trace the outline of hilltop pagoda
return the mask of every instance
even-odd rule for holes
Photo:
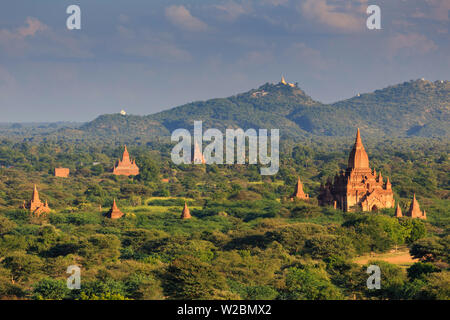
[[[295,87],[295,84],[293,83],[288,83],[285,79],[283,75],[282,76],[280,83],[283,85],[285,85],[291,87]]]
[[[182,209],[181,219],[185,220],[186,219],[190,219],[192,217],[190,213],[190,211],[187,205],[186,200],[185,203],[183,210]]]
[[[291,201],[298,200],[307,200],[309,199],[309,195],[304,193],[303,189],[303,185],[300,179],[300,177],[298,177],[298,180],[296,185],[295,190],[293,194],[290,199]]]
[[[333,183],[330,178],[325,185],[321,185],[320,192],[318,199],[320,205],[332,205],[335,207],[347,212],[360,210],[365,211],[376,211],[383,208],[393,208],[395,203],[393,196],[392,186],[389,179],[384,183],[381,173],[377,176],[375,169],[373,172],[369,166],[369,159],[362,142],[359,129],[358,128],[355,143],[350,153],[348,161],[348,166],[345,172],[341,170],[340,174],[336,174]]]
[[[23,207],[22,205],[23,209],[29,210],[31,214],[39,216],[45,213],[49,213],[51,209],[49,207],[47,201],[45,201],[45,203],[41,201],[39,195],[36,185],[34,185],[34,188],[31,200],[27,203],[26,204],[24,200]]]
[[[426,211],[423,211],[423,213],[420,209],[420,205],[416,199],[415,193],[409,209],[407,213],[406,212],[406,216],[413,218],[417,218],[427,220]]]
[[[116,204],[116,200],[114,199],[112,207],[105,216],[111,219],[118,219],[122,217],[124,215],[117,206]]]
[[[135,160],[131,159],[127,150],[127,149],[126,145],[123,153],[122,160],[119,159],[118,164],[118,165],[114,167],[113,172],[114,175],[123,175],[127,176],[134,175],[138,175],[139,173],[139,167],[136,165]]]

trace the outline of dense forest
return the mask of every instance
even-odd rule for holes
[[[56,138],[25,139],[16,132],[28,134],[37,128],[6,128],[9,134],[0,139],[0,297],[7,299],[450,299],[449,245],[450,207],[449,140],[424,138],[380,138],[363,136],[371,167],[390,179],[397,203],[406,211],[415,192],[422,209],[426,209],[428,220],[394,217],[394,209],[347,213],[316,204],[320,185],[345,167],[354,138],[308,137],[282,140],[279,172],[273,176],[260,176],[258,165],[174,165],[169,157],[172,146],[166,139],[128,143],[128,150],[140,168],[140,175],[127,177],[112,175],[112,168],[123,151],[122,141],[106,141],[102,138],[76,141]],[[29,200],[36,183],[42,200],[47,200],[52,212],[37,217],[20,208],[24,200]],[[381,290],[369,290],[366,285],[367,266],[377,264],[382,271]],[[68,290],[66,269],[71,264],[81,266],[81,290]],[[310,201],[288,201],[299,175]],[[387,262],[384,256],[406,251],[415,260],[408,263]],[[104,217],[114,198],[125,216],[115,221]],[[70,177],[54,178],[54,167],[70,167]],[[185,200],[191,211],[192,219],[181,221],[180,216]],[[60,130],[60,124],[51,128],[44,126],[38,130]]]

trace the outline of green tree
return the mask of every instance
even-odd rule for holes
[[[40,300],[48,300],[46,299],[55,300],[62,300],[68,295],[70,291],[67,287],[66,281],[47,278],[49,279],[43,279],[38,282],[34,287],[33,292],[33,299]]]

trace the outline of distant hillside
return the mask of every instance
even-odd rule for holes
[[[124,115],[116,114],[102,115],[76,129],[59,129],[53,135],[62,136],[94,136],[106,138],[111,137],[122,140],[139,139],[150,139],[163,136],[169,136],[172,131],[178,128],[192,129],[194,120],[202,120],[205,128],[213,127],[223,130],[227,128],[263,128],[267,129],[279,128],[282,136],[294,138],[304,136],[353,136],[357,126],[365,133],[378,137],[406,137],[411,136],[434,137],[450,137],[450,81],[436,81],[416,80],[388,87],[371,93],[361,94],[350,99],[330,104],[324,104],[314,100],[298,87],[280,83],[276,84],[267,83],[258,88],[231,97],[191,103],[158,113],[146,116]]]
[[[399,136],[422,136],[426,137],[439,136],[450,136],[450,81],[439,81],[433,82],[421,80],[417,80],[388,87],[371,93],[365,94],[331,105],[334,112],[328,115],[327,120],[336,119],[334,124],[330,124],[331,135],[354,132],[348,124],[350,119],[351,124],[376,135]],[[316,135],[324,131],[317,130]]]

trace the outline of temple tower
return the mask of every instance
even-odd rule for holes
[[[139,167],[136,165],[135,160],[131,159],[127,149],[126,144],[124,150],[123,154],[122,159],[121,161],[119,158],[118,165],[114,167],[113,172],[113,174],[118,175],[123,175],[127,176],[134,175],[138,175],[139,173]]]
[[[381,173],[377,176],[376,170],[372,171],[369,164],[369,158],[362,142],[359,127],[357,130],[355,142],[349,154],[347,169],[335,175],[334,182],[329,181],[326,185],[322,185],[320,190],[319,201],[319,205],[331,205],[344,211],[353,211],[357,210],[366,211],[376,211],[383,208],[394,208],[394,202],[391,182],[388,177],[385,185]]]

